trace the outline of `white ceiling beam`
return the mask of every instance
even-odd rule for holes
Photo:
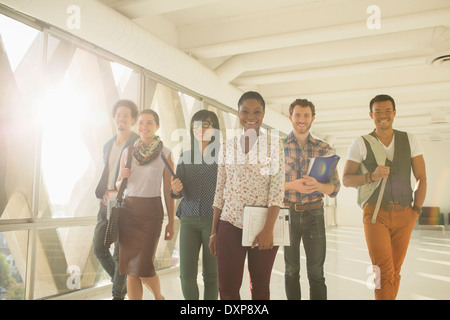
[[[344,129],[324,128],[318,128],[314,127],[314,123],[311,129],[311,133],[322,137],[333,136],[340,139],[350,139],[352,140],[362,133],[365,134],[371,132],[375,127],[373,121],[366,121],[354,126],[350,126]],[[428,134],[435,131],[438,131],[445,134],[450,134],[450,131],[447,126],[439,125],[433,125],[427,122],[422,125],[411,125],[400,123],[398,121],[393,123],[393,127],[396,129],[410,132],[414,134]]]
[[[405,112],[409,114],[411,112],[413,113],[428,112],[429,109],[434,108],[443,109],[450,114],[450,99],[446,100],[428,101],[402,102],[396,102],[397,113]],[[346,117],[352,116],[357,116],[362,114],[367,116],[369,112],[369,101],[363,105],[355,105],[343,107],[338,107],[325,105],[320,107],[320,110],[316,110],[316,112],[320,118],[330,117],[334,118],[337,114]]]
[[[329,107],[325,107],[316,105],[316,110],[315,123],[326,124],[332,124],[336,121],[363,121],[369,119],[369,100],[364,104],[355,106],[341,107],[333,105]],[[448,116],[450,116],[450,98],[449,100],[416,102],[410,103],[397,103],[397,117],[422,115],[420,116],[428,117],[431,115],[430,110],[435,110]],[[287,116],[288,105],[284,107]],[[276,109],[280,112],[282,110]]]
[[[397,34],[390,34],[386,35],[344,40],[337,42],[321,43],[308,46],[294,47],[256,52],[235,56],[226,61],[215,70],[219,77],[225,81],[230,82],[244,72],[249,71],[265,70],[282,67],[311,64],[321,62],[360,58],[372,56],[391,54],[402,52],[413,52],[417,55],[424,54],[430,54],[434,52],[431,42],[434,30],[430,29],[422,30],[422,36],[418,37],[416,32],[404,32]]]
[[[340,110],[336,109],[334,113],[323,114],[323,111],[316,111],[315,123],[324,126],[333,126],[336,122],[343,123],[347,123],[347,125],[351,125],[357,121],[363,121],[369,118],[369,107],[364,107],[359,110],[354,110],[354,114],[342,114]],[[400,118],[405,118],[409,120],[428,119],[433,119],[431,112],[428,108],[424,109],[406,110],[403,106],[401,112],[396,113]],[[445,110],[439,110],[435,112],[438,113],[438,111],[441,118],[450,114],[450,112],[446,112]]]
[[[356,137],[368,133],[367,131],[361,131],[359,132],[355,132],[355,135],[351,137],[345,138],[338,137],[334,139],[335,143],[331,146],[337,149],[341,149],[348,150],[349,147]],[[431,141],[435,141],[437,140],[432,139],[432,134],[429,132],[411,132],[411,130],[406,130],[409,132],[414,133],[418,140],[422,142],[422,143]],[[441,133],[438,141],[446,141],[446,142],[450,141],[450,134],[446,133]]]
[[[229,56],[272,49],[315,44],[325,42],[387,34],[438,26],[445,26],[450,27],[450,9],[443,9],[386,18],[382,18],[382,27],[378,30],[371,30],[367,28],[365,20],[354,23],[344,24],[346,25],[329,26],[313,29],[274,35],[267,35],[261,34],[261,36],[247,39],[210,44],[194,47],[182,48],[182,50],[191,54],[198,59],[206,59],[224,56]]]
[[[319,103],[324,103],[327,101],[333,101],[353,99],[359,99],[366,101],[368,97],[373,97],[381,92],[392,95],[397,100],[395,97],[402,94],[408,95],[421,93],[422,92],[446,92],[449,97],[450,95],[450,81],[444,81],[442,82],[429,82],[421,84],[398,86],[381,87],[364,89],[344,91],[316,93],[303,93],[300,95],[312,101],[316,104]],[[291,94],[293,95],[274,96],[266,95],[264,98],[272,103],[290,103],[298,98],[298,94]]]
[[[137,0],[133,1],[122,1],[111,7],[131,19],[147,17],[163,14],[171,12],[183,10],[216,2],[221,0],[152,0]]]
[[[374,88],[378,90],[381,88],[389,88],[393,86],[414,86],[426,83],[450,82],[450,74],[449,70],[436,68],[423,64],[422,66],[411,68],[396,69],[376,70],[358,75],[344,75],[336,77],[324,78],[316,80],[295,81],[270,84],[262,84],[253,87],[265,93],[265,96],[269,97],[276,96],[314,94],[328,92],[334,92]]]
[[[314,129],[326,130],[339,131],[344,131],[350,127],[354,127],[363,126],[368,120],[372,121],[368,114],[364,118],[360,119],[349,119],[347,120],[337,119],[333,122],[326,122],[314,121]],[[425,126],[431,125],[433,119],[430,111],[428,114],[412,115],[406,114],[400,117],[396,117],[394,123],[404,126],[412,126],[416,127]],[[444,113],[442,116],[442,121],[446,121],[447,114]]]
[[[150,18],[149,17],[132,19],[132,21],[150,32],[154,35],[166,42],[174,47],[177,47],[178,41],[178,33],[176,27],[161,15],[157,15]]]
[[[353,64],[349,64],[333,67],[326,67],[322,68],[298,71],[279,72],[257,75],[239,77],[233,81],[233,84],[237,86],[247,86],[267,84],[278,83],[319,79],[355,75],[386,69],[393,68],[411,67],[418,66],[423,66],[429,56],[427,55],[417,57],[398,59],[376,61],[365,63]]]
[[[311,127],[311,132],[313,136],[318,136],[322,137],[333,136],[336,140],[336,144],[350,144],[354,139],[363,134],[369,133],[375,129],[375,125],[373,123],[367,123],[366,126],[362,126],[349,128],[347,130],[336,135],[334,131],[322,130],[324,131],[316,130]],[[394,123],[394,128],[398,130],[405,131],[412,133],[417,136],[423,138],[428,138],[431,134],[435,132],[439,132],[444,137],[450,138],[450,130],[445,130],[441,128],[437,128],[433,125],[425,125],[420,127],[414,126],[402,126]]]

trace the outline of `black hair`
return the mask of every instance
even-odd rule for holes
[[[127,99],[120,99],[122,100],[118,100],[113,107],[112,114],[113,118],[115,118],[117,111],[119,107],[126,107],[130,109],[131,111],[131,116],[133,119],[137,119],[138,115],[138,108],[136,104],[132,101]]]
[[[390,96],[385,94],[381,94],[374,97],[370,102],[370,112],[373,112],[373,104],[376,102],[380,102],[389,101],[391,102],[393,106],[393,109],[395,112],[396,108],[396,107],[394,99]]]
[[[244,102],[244,101],[250,99],[254,99],[258,101],[262,106],[263,107],[263,111],[265,111],[265,102],[263,98],[258,92],[252,91],[248,91],[241,96],[238,102],[238,111],[240,107]]]
[[[214,130],[214,134],[211,138],[211,140],[208,145],[208,146],[213,143],[220,144],[220,138],[219,136],[220,132],[220,128],[219,121],[217,116],[214,112],[204,109],[197,112],[192,116],[190,124],[191,152],[191,163],[194,164],[194,154],[199,146],[196,147],[197,140],[195,138],[193,132],[195,122],[211,121]]]

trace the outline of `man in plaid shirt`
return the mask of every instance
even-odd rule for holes
[[[312,137],[309,131],[312,123],[315,118],[315,107],[313,103],[305,99],[297,99],[290,105],[289,112],[293,130],[285,139],[285,205],[290,207],[291,245],[284,248],[285,264],[285,285],[286,295],[289,300],[301,299],[300,278],[300,243],[302,238],[306,256],[307,270],[310,288],[310,300],[327,300],[327,295],[323,267],[325,260],[326,244],[323,201],[324,193],[335,198],[340,188],[340,183],[337,171],[329,183],[320,183],[314,178],[306,175],[310,159],[316,157],[330,155],[334,153],[333,149],[325,142]]]

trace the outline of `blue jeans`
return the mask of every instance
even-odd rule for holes
[[[197,216],[181,216],[180,235],[180,276],[183,295],[186,300],[199,300],[199,289],[197,283],[198,264],[200,248],[202,248],[202,260],[203,266],[202,271],[204,287],[204,300],[217,300],[218,296],[218,275],[217,258],[210,254],[209,243],[211,232],[212,218],[201,217]]]
[[[323,207],[317,209],[299,212],[290,209],[290,229],[291,245],[284,247],[285,267],[285,289],[288,300],[301,300],[300,275],[300,243],[302,239],[306,257],[307,273],[309,281],[310,295],[311,300],[327,300],[327,289],[325,283],[324,272],[323,268],[325,260],[326,250],[326,242],[324,216],[324,212]]]
[[[126,292],[126,275],[120,275],[119,264],[119,245],[118,240],[114,245],[114,253],[112,256],[108,247],[104,247],[104,240],[107,224],[107,208],[101,202],[97,218],[97,222],[94,233],[93,242],[94,255],[95,255],[104,269],[112,279],[113,286],[112,287],[112,295],[114,299],[124,299]]]

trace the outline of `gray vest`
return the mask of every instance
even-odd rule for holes
[[[413,200],[411,182],[411,171],[412,167],[411,156],[411,151],[407,133],[396,130],[394,130],[395,144],[394,157],[392,162],[386,159],[386,166],[390,166],[390,173],[386,185],[386,187],[381,205],[385,205],[392,201],[393,202],[398,202],[403,206],[407,206],[411,204]],[[369,142],[365,138],[364,140],[367,150],[367,156],[363,163],[369,172],[373,172],[376,168],[378,166],[373,152]],[[380,186],[378,187],[370,197],[369,202],[376,203],[378,198]],[[375,136],[374,131],[370,135]]]

